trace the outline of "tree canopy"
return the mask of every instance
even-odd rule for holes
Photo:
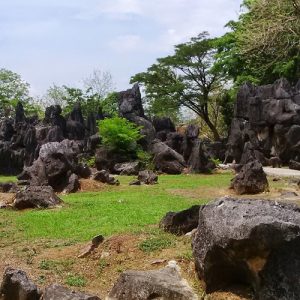
[[[158,59],[156,64],[153,65],[145,72],[137,74],[131,78],[131,82],[138,82],[144,85],[147,99],[155,110],[160,110],[164,112],[169,109],[177,110],[182,106],[190,109],[198,115],[207,125],[213,133],[215,140],[221,139],[215,124],[210,120],[209,107],[212,97],[219,93],[222,86],[223,75],[218,69],[214,68],[214,57],[216,53],[215,40],[210,38],[207,32],[203,32],[186,43],[175,46],[175,53],[173,55]]]
[[[234,80],[237,85],[248,80],[260,84],[271,83],[281,77],[285,77],[292,82],[296,81],[300,76],[300,0],[245,0],[243,4],[245,11],[240,17],[237,22],[230,22],[226,25],[232,30],[217,40],[218,53],[216,66]]]
[[[5,115],[10,115],[12,110],[16,105],[20,101],[24,103],[28,103],[33,99],[30,97],[29,88],[29,84],[22,79],[20,75],[9,70],[2,68],[0,71],[0,112]]]

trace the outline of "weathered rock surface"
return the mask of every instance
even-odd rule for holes
[[[131,162],[116,164],[114,167],[114,169],[117,174],[124,175],[138,175],[138,174],[140,170],[141,166],[140,162],[136,161],[135,162]]]
[[[18,177],[19,180],[28,180],[32,186],[51,186],[55,191],[60,192],[68,187],[72,190],[71,186],[73,183],[73,190],[76,190],[77,183],[75,182],[76,176],[71,174],[80,173],[81,169],[76,156],[82,151],[81,144],[75,141],[68,140],[64,140],[60,143],[56,142],[48,143],[43,145],[40,150],[38,159],[34,161],[33,165],[24,169],[22,173]]]
[[[141,184],[142,183],[149,185],[157,184],[158,182],[158,178],[157,173],[156,175],[153,171],[147,170],[143,170],[145,171],[140,171],[138,175],[138,180]]]
[[[64,193],[73,193],[77,192],[80,188],[80,185],[79,178],[76,174],[73,173],[68,179],[68,183],[64,190]]]
[[[135,84],[131,89],[119,93],[119,104],[118,102],[120,116],[125,118],[137,125],[142,127],[141,133],[144,137],[140,141],[144,149],[148,149],[150,144],[155,137],[156,134],[155,129],[150,121],[146,117],[144,112],[140,90],[138,84]]]
[[[160,222],[159,227],[163,229],[165,231],[178,235],[183,235],[189,232],[198,227],[199,217],[199,211],[200,207],[199,205],[195,205],[188,209],[178,212],[168,212],[163,218]]]
[[[179,154],[179,153],[172,149],[164,143],[159,140],[154,140],[151,145],[151,152],[154,156],[154,160],[153,160],[156,170],[169,174],[178,174],[182,173],[183,169],[187,166],[185,161],[182,155]]]
[[[28,278],[25,272],[21,270],[15,269],[9,267],[5,271],[0,289],[0,299],[3,300],[39,300],[41,295],[38,290],[36,285]]]
[[[78,258],[82,258],[86,257],[92,253],[95,249],[99,247],[100,244],[104,241],[104,237],[101,235],[97,235],[99,236],[95,236],[90,243],[88,243],[78,256]]]
[[[198,276],[205,281],[207,292],[223,290],[234,284],[245,284],[253,288],[256,293],[256,299],[263,300],[284,299],[295,300],[300,298],[300,254],[299,250],[300,240],[300,208],[294,205],[265,200],[243,199],[221,198],[200,208],[199,215],[199,225],[193,240],[193,250]]]
[[[248,163],[242,167],[242,168],[233,180],[232,179],[231,187],[236,193],[241,195],[244,194],[257,194],[268,190],[268,182],[267,177],[260,162],[256,160]]]
[[[167,267],[159,270],[151,271],[129,271],[123,272],[109,294],[106,300],[148,300],[153,299],[176,300],[197,300],[198,298],[185,280],[183,280],[176,266],[171,266],[170,263]]]
[[[46,286],[43,296],[43,300],[100,300],[100,298],[96,296],[92,296],[81,292],[78,292],[56,284],[53,284],[47,287]]]
[[[240,163],[244,150],[244,146],[249,141],[254,152],[254,149],[261,159],[268,158],[272,156],[280,158],[283,163],[287,163],[291,159],[299,161],[300,147],[300,120],[299,83],[293,88],[288,81],[284,79],[279,79],[273,85],[257,86],[248,83],[243,85],[238,93],[234,111],[234,118],[232,122],[230,135],[228,141],[227,162],[235,160],[236,163]],[[262,162],[259,157],[254,157]]]
[[[48,186],[29,186],[24,189],[17,192],[15,200],[13,204],[13,207],[18,210],[30,208],[49,208],[54,207],[62,203],[62,201],[53,191],[52,187]]]
[[[175,133],[176,130],[174,125],[170,118],[166,117],[154,117],[152,122],[154,127],[156,131],[156,138],[159,139],[164,142],[165,141],[167,140],[167,137],[169,133]]]
[[[300,171],[300,162],[299,162],[292,160],[289,162],[289,168],[291,169]]]
[[[97,181],[111,185],[119,185],[119,181],[114,178],[114,177],[110,175],[108,171],[104,170],[102,170],[95,173],[92,178]]]

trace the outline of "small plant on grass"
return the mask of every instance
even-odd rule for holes
[[[135,153],[137,149],[137,142],[143,137],[140,133],[140,127],[138,127],[133,123],[128,121],[127,119],[118,117],[108,118],[103,120],[99,122],[99,131],[102,139],[102,143],[109,148],[116,151],[124,153]]]
[[[86,279],[82,276],[78,275],[69,274],[66,279],[65,283],[70,286],[79,287],[85,287],[87,282],[86,283]]]
[[[106,266],[107,268],[108,264],[105,258],[101,258],[99,261],[98,266],[98,273],[99,273],[101,274],[105,268]]]
[[[167,236],[159,236],[157,237],[152,237],[145,240],[139,244],[139,249],[143,251],[148,253],[151,252],[164,249],[173,247],[175,245],[174,240]]]
[[[55,266],[55,262],[50,260],[42,260],[41,262],[40,260],[39,268],[43,270],[49,270],[54,268]]]
[[[39,268],[43,270],[52,270],[59,274],[61,274],[65,272],[70,272],[74,263],[74,260],[72,259],[65,259],[63,260],[44,260],[40,261]]]

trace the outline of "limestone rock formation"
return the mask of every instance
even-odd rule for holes
[[[153,171],[149,170],[143,170],[145,171],[140,171],[138,175],[138,181],[141,183],[149,185],[157,184],[158,182],[158,176]]]
[[[110,175],[108,171],[104,170],[100,170],[102,171],[98,171],[94,174],[93,174],[92,178],[97,181],[111,185],[118,185],[120,184],[118,180],[117,180],[112,176]]]
[[[248,83],[243,85],[238,93],[234,111],[234,118],[232,122],[230,135],[228,140],[227,163],[233,160],[240,164],[244,150],[245,143],[250,142],[255,158],[264,164],[264,158],[279,157],[284,163],[288,163],[291,159],[299,161],[300,157],[300,94],[299,83],[293,88],[288,81],[284,79],[279,79],[273,85],[257,86]]]
[[[221,198],[200,208],[199,215],[199,225],[193,239],[193,250],[196,266],[196,270],[200,278],[205,281],[207,293],[219,290],[225,290],[230,286],[236,284],[245,284],[253,288],[256,294],[256,300],[277,299],[295,300],[300,298],[300,255],[299,251],[300,237],[300,208],[295,205],[266,200],[243,199]]]
[[[130,162],[117,164],[114,166],[114,170],[117,174],[124,175],[137,175],[141,168],[141,165],[139,161],[133,161],[135,162]]]
[[[135,84],[132,89],[125,91],[119,93],[119,112],[120,116],[125,118],[137,125],[142,127],[141,132],[144,137],[140,142],[146,151],[152,141],[155,137],[156,134],[155,129],[150,121],[146,117],[144,113],[139,85]]]
[[[18,177],[18,179],[28,180],[32,186],[51,186],[55,191],[60,192],[63,190],[76,179],[73,174],[80,175],[81,169],[77,157],[82,150],[82,146],[80,142],[67,140],[63,140],[61,143],[56,142],[44,144],[40,149],[38,159],[34,161],[33,165],[24,169],[22,173]]]
[[[245,194],[256,194],[261,193],[268,190],[268,182],[267,177],[260,162],[256,160],[249,162],[243,166],[231,183],[231,187],[236,193],[240,195]]]
[[[169,264],[170,265],[160,270],[148,271],[129,271],[123,272],[109,294],[106,300],[144,300],[153,299],[176,300],[197,300],[198,298],[189,286],[186,281],[182,279],[177,266]]]
[[[53,284],[47,287],[46,286],[43,296],[43,300],[100,300],[100,298],[96,296],[92,296],[81,292],[77,292],[73,290],[71,290],[65,287],[61,286],[57,284]]]
[[[187,166],[183,156],[159,140],[154,140],[151,145],[151,152],[154,156],[154,164],[156,169],[165,173],[172,174],[178,174],[182,173],[183,169]]]
[[[163,229],[164,231],[172,233],[178,235],[182,235],[192,231],[194,229],[198,227],[199,215],[199,211],[200,207],[199,205],[195,205],[190,208],[179,212],[169,212],[164,216],[160,222],[159,227]]]
[[[0,299],[3,300],[39,300],[41,296],[36,285],[30,280],[25,272],[21,270],[15,269],[9,267],[5,271],[0,289]]]
[[[62,203],[62,201],[53,191],[52,187],[48,186],[29,186],[17,192],[15,200],[13,204],[13,208],[20,210],[30,208],[52,208]]]

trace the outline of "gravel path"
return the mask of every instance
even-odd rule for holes
[[[269,167],[265,167],[263,168],[266,174],[270,176],[274,176],[289,177],[299,177],[300,179],[300,171],[283,168],[275,168]]]

